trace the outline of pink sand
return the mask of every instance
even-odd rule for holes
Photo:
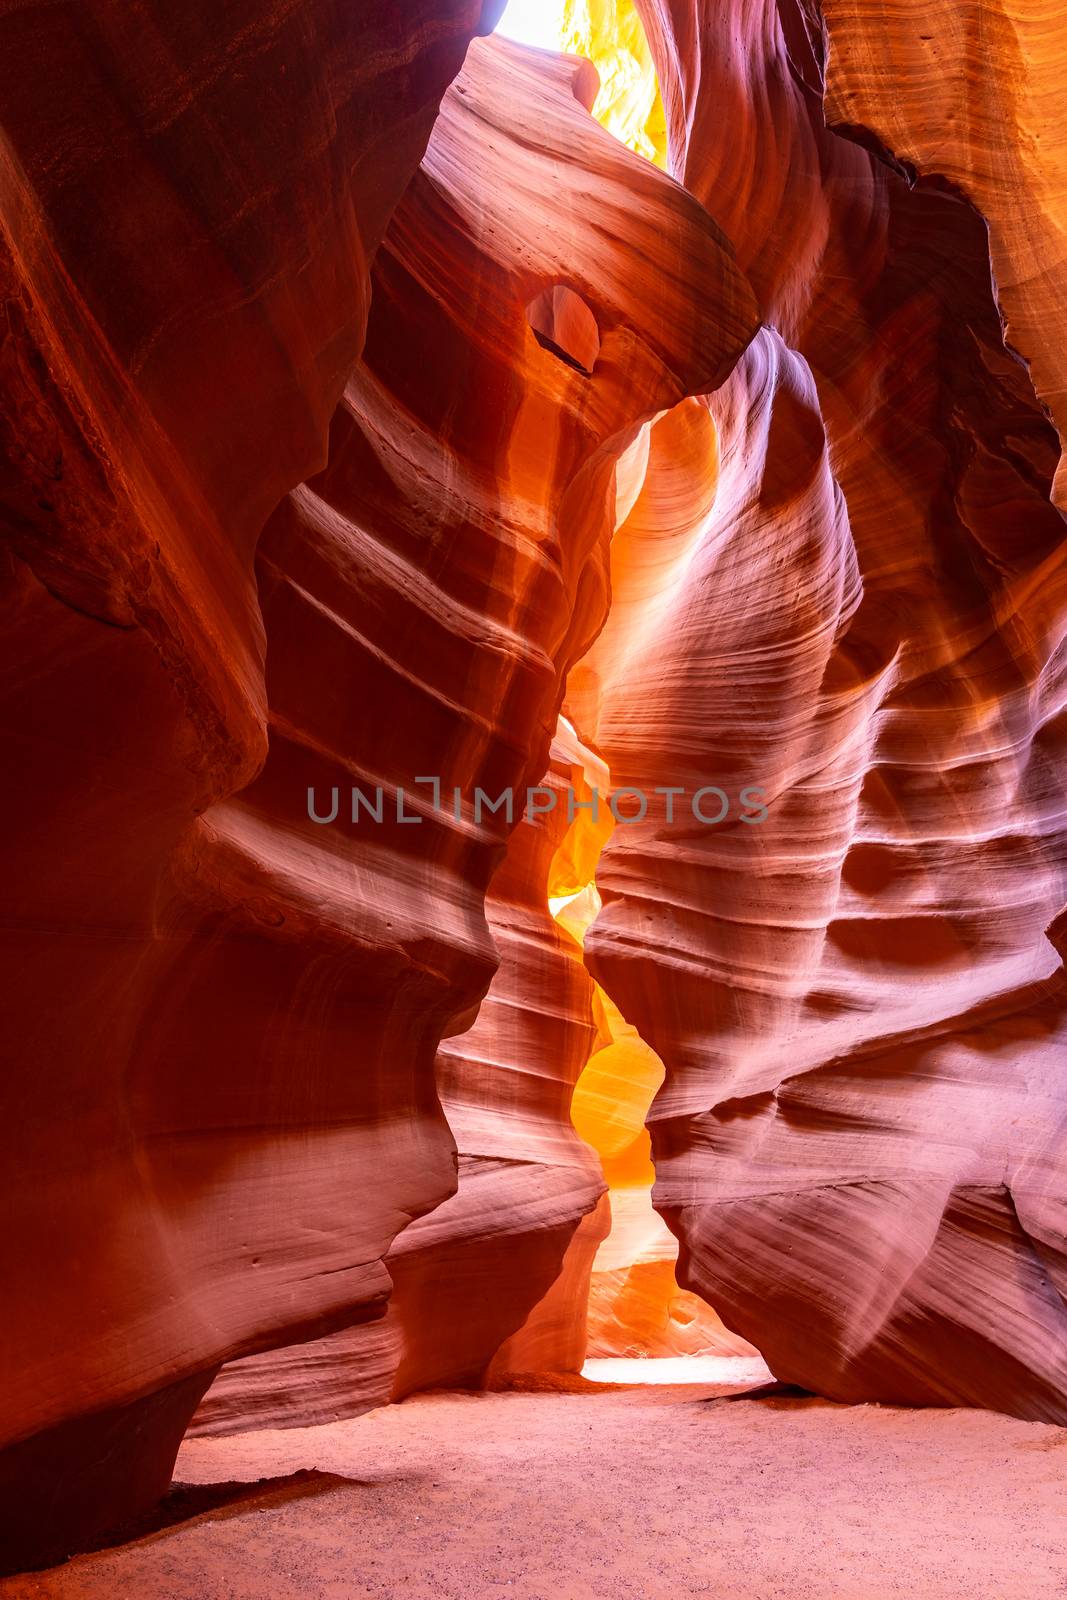
[[[296,1431],[267,1431],[186,1443],[178,1459],[177,1482],[206,1488],[180,1490],[172,1511],[189,1519],[120,1547],[79,1557],[61,1569],[0,1583],[0,1595],[143,1600],[459,1600],[506,1595],[516,1600],[648,1600],[694,1596],[745,1600],[1064,1600],[1067,1582],[1067,1431],[982,1412],[839,1406],[809,1398],[724,1398],[721,1386],[657,1385],[530,1393],[424,1395],[349,1422]]]

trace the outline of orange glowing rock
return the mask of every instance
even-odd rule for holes
[[[738,1355],[751,1356],[757,1353],[743,1338],[727,1329],[711,1306],[699,1296],[680,1289],[675,1278],[679,1243],[652,1205],[649,1185],[627,1187],[613,1186],[610,1196],[611,1226],[598,1248],[591,1267],[587,1319],[587,1357]]]
[[[987,0],[962,6],[951,0],[930,4],[919,21],[905,10],[865,0],[822,0],[829,49],[825,111],[829,122],[877,143],[910,174],[951,183],[974,202],[989,226],[989,254],[1007,343],[1027,361],[1037,394],[1049,407],[1063,443],[1067,435],[1067,357],[1061,332],[1067,321],[1067,281],[1063,269],[1063,238],[1067,225],[1067,97],[1064,86],[1064,62],[1067,57],[1067,17],[1061,7],[1018,0]],[[1058,504],[1067,505],[1062,459],[1056,482]]]
[[[304,1345],[381,1314],[391,1287],[385,1259],[397,1235],[456,1191],[455,1143],[433,1087],[439,1041],[469,1025],[498,961],[483,903],[511,830],[504,815],[473,816],[472,792],[541,779],[567,670],[603,622],[616,458],[649,416],[724,379],[755,328],[754,302],[726,241],[699,202],[591,120],[589,65],[479,40],[429,137],[441,95],[493,7],[470,0],[371,9],[248,2],[234,30],[220,7],[138,8],[134,22],[102,0],[82,33],[39,5],[0,17],[4,174],[0,195],[7,330],[1,403],[11,541],[6,582],[5,754],[22,776],[4,791],[9,993],[3,1057],[17,1066],[16,1114],[3,1122],[7,1216],[0,1431],[7,1514],[21,1534],[65,1539],[124,1514],[162,1488],[185,1421],[219,1364]],[[600,332],[591,376],[537,342],[525,308],[560,282],[582,298]],[[546,1280],[600,1183],[560,1172]],[[481,1242],[501,1196],[482,1148],[474,1185],[450,1216]],[[352,786],[385,796],[381,823],[351,823]],[[517,1325],[540,1283],[506,1293],[504,1324]],[[247,1367],[252,1416],[272,1391],[262,1368]],[[222,1383],[229,1424],[242,1405],[232,1368]],[[438,774],[447,802],[435,811],[418,775]],[[532,1256],[545,1217],[527,1184]],[[557,1085],[556,1132],[577,1144]],[[387,1348],[352,1370],[378,1376]],[[54,1480],[79,1486],[54,1510]]]
[[[607,1177],[613,1186],[650,1181],[652,1176],[645,1119],[653,1098],[663,1078],[663,1065],[653,1051],[636,1037],[615,1041],[595,1053],[587,1062],[572,1099],[571,1116],[578,1133],[599,1153]]]
[[[604,908],[585,935],[586,963],[666,1066],[650,1118],[657,1176],[652,1198],[680,1240],[680,1279],[761,1350],[778,1375],[839,1399],[986,1405],[1049,1420],[1067,1420],[1067,1257],[1064,1252],[1063,645],[1067,630],[1067,552],[1052,490],[1061,448],[1040,401],[1061,399],[1056,337],[1064,286],[1054,234],[1060,110],[1050,94],[1058,24],[1006,4],[918,13],[859,0],[828,0],[830,108],[850,136],[823,126],[823,37],[818,8],[792,0],[726,7],[708,0],[652,0],[644,10],[668,113],[673,168],[722,222],[753,285],[766,325],[709,406],[718,471],[672,474],[671,451],[628,466],[624,503],[633,505],[612,546],[613,618],[568,687],[568,713],[624,784],[759,783],[770,802],[762,827],[671,828],[662,811],[611,835],[596,872]],[[661,491],[679,542],[654,563],[659,516],[631,546],[626,530]],[[916,161],[931,178],[913,185],[897,157]],[[987,222],[938,170],[989,209]],[[1013,344],[1033,358],[1033,383]]]
[[[731,1338],[709,1307],[680,1291],[673,1275],[678,1246],[652,1209],[648,1194],[654,1175],[646,1116],[664,1076],[663,1064],[602,988],[594,987],[591,1014],[596,1022],[600,1047],[590,1054],[574,1087],[569,1110],[574,1129],[596,1154],[610,1190],[610,1232],[590,1265],[586,1231],[569,1252],[564,1275],[573,1286],[589,1283],[588,1353],[602,1355],[703,1353],[726,1348]],[[559,896],[548,901],[556,922],[579,946],[602,907],[592,874],[616,823],[606,799],[612,786],[608,767],[575,739],[570,724],[561,718],[561,728],[574,757],[584,767],[585,790],[599,789],[602,804],[596,813],[583,804],[554,856],[548,885]],[[559,1320],[560,1289],[556,1285],[527,1322],[534,1329]],[[532,1348],[521,1342],[504,1360],[532,1362]],[[632,471],[632,448],[617,466],[616,479]],[[647,428],[637,437],[647,466]],[[635,1205],[640,1211],[640,1225],[631,1226]],[[535,1342],[543,1358],[546,1354],[544,1337]]]
[[[1067,1422],[1064,910],[1067,590],[1061,451],[1067,420],[1063,43],[1059,8],[1008,0],[889,7],[880,0],[640,0],[570,0],[566,41],[585,61],[478,39],[500,7],[482,0],[343,6],[315,0],[121,4],[28,4],[0,14],[0,439],[4,517],[5,972],[10,1114],[0,1120],[5,1201],[0,1480],[12,1561],[56,1553],[158,1495],[194,1407],[206,1432],[350,1414],[418,1387],[579,1366],[585,1348],[694,1352],[750,1339],[779,1375],[839,1399],[971,1404]],[[547,785],[761,788],[765,822],[678,826],[661,799],[636,823],[582,811],[537,824],[476,810],[473,795]],[[352,788],[380,794],[377,825],[351,817]]]
[[[422,166],[397,211],[376,261],[367,348],[334,419],[329,464],[273,517],[261,542],[261,591],[271,653],[274,738],[261,778],[228,812],[239,824],[227,840],[252,883],[259,879],[263,839],[284,839],[304,903],[282,909],[303,933],[341,892],[345,913],[338,957],[360,990],[361,1082],[374,1095],[377,1073],[406,1086],[407,1106],[380,1134],[398,1145],[386,1168],[398,1179],[408,1158],[401,1141],[419,1128],[446,1160],[450,1132],[458,1147],[458,1189],[424,1158],[410,1172],[415,1217],[383,1260],[396,1288],[389,1317],[397,1360],[392,1393],[440,1382],[474,1383],[557,1274],[569,1239],[598,1198],[602,1176],[568,1120],[570,1089],[593,1044],[589,982],[576,947],[550,921],[547,898],[582,860],[563,798],[544,829],[510,825],[505,812],[472,813],[476,784],[493,799],[509,784],[519,798],[543,777],[566,671],[601,626],[607,603],[606,564],[615,511],[614,460],[649,417],[726,374],[755,326],[748,291],[710,217],[671,180],[610,138],[588,115],[589,68],[496,40],[476,44],[444,103]],[[196,1419],[203,1430],[241,1426],[241,1389],[249,1395],[245,1422],[351,1414],[381,1399],[380,1328],[354,1325],[351,1335],[249,1357],[227,1368]],[[293,833],[288,811],[297,777],[320,791],[437,772],[447,804],[422,824]],[[569,355],[564,327],[539,340],[529,311],[566,280],[602,330],[591,370]],[[578,791],[597,762],[563,729],[558,758]],[[656,300],[629,270],[635,237],[655,261]],[[726,316],[706,319],[699,299],[710,277],[722,279]],[[562,204],[569,187],[583,196],[595,171],[601,205]],[[435,1065],[448,1125],[433,1096],[431,1050],[447,1034]],[[338,1094],[351,1080],[349,1053],[338,1050]],[[500,969],[475,1020],[497,954]]]

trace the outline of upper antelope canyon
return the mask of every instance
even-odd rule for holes
[[[660,1600],[1055,1600],[1067,1587],[1067,9],[1050,0],[497,0],[7,0],[0,8],[0,505],[3,539],[3,1114],[0,1118],[0,1596],[146,1600]]]

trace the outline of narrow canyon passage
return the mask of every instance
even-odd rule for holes
[[[480,1600],[504,1591],[531,1600],[1047,1600],[1067,1594],[1067,472],[1067,115],[1067,10],[1021,0],[372,0],[24,0],[0,10],[0,722],[4,1001],[0,1014],[0,1595],[143,1600]]]
[[[655,1171],[649,1130],[655,1099],[665,1080],[664,1063],[598,981],[592,997],[598,1044],[576,1081],[570,1114],[577,1131],[597,1153],[609,1192],[610,1232],[600,1243],[591,1271],[588,1356],[756,1355],[753,1345],[725,1328],[707,1299],[680,1289],[675,1278],[679,1244],[651,1203]],[[614,529],[610,544],[610,606],[598,638],[568,674],[564,700],[565,713],[594,744],[621,706],[630,706],[629,687],[650,635],[672,600],[702,542],[712,534],[719,473],[718,439],[708,406],[689,398],[644,426],[616,464]],[[604,907],[595,880],[603,852],[613,842],[625,852],[629,829],[644,822],[651,797],[644,789],[615,789],[607,761],[583,747],[586,783],[599,795],[599,813],[582,806],[555,856],[550,877],[550,908],[558,925],[584,948]],[[752,820],[740,797],[713,786],[704,791],[716,815],[732,810]],[[742,791],[745,799],[762,796],[754,789]]]

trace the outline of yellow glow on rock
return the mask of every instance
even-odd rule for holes
[[[591,59],[600,75],[601,87],[592,109],[597,120],[625,144],[665,170],[667,163],[666,121],[655,70],[644,29],[632,0],[564,0],[562,50]]]

